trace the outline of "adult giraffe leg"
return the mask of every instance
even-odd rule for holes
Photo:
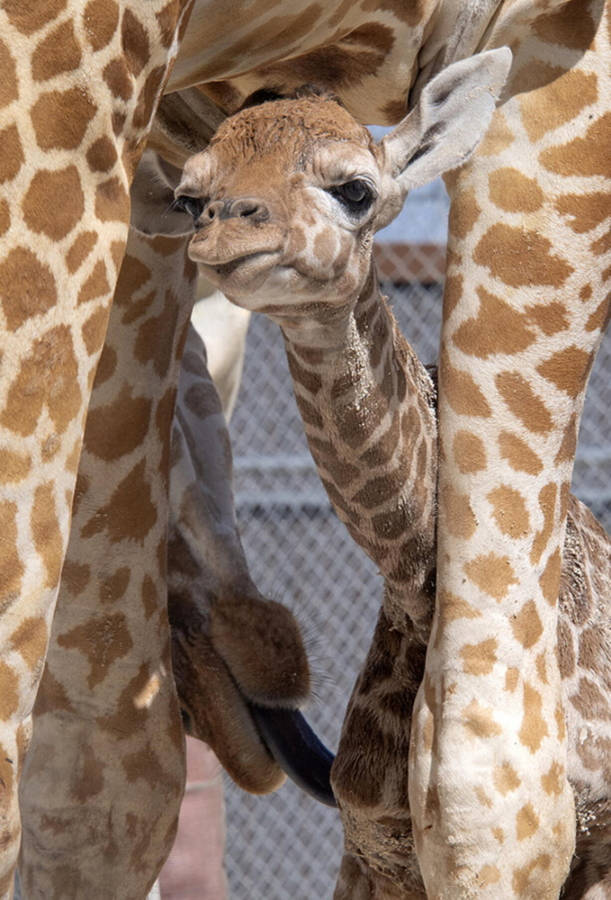
[[[427,889],[435,897],[557,897],[568,871],[575,839],[572,793],[566,779],[566,732],[556,651],[557,601],[564,530],[576,438],[587,379],[607,315],[604,281],[609,275],[608,216],[609,132],[608,28],[598,3],[587,10],[568,3],[565,10],[543,15],[522,34],[513,31],[515,57],[507,100],[499,109],[477,154],[452,180],[448,279],[445,298],[440,375],[440,452],[437,613],[427,657],[425,681],[416,704],[410,762],[410,798],[418,856]],[[502,20],[490,40],[506,43]],[[585,677],[575,703],[581,703],[591,686]]]
[[[10,894],[20,831],[17,795],[19,772],[28,743],[31,711],[42,670],[68,534],[74,486],[90,388],[102,345],[117,271],[124,251],[129,217],[128,187],[163,82],[176,51],[178,27],[186,22],[187,3],[93,1],[85,4],[72,0],[66,3],[26,4],[5,2],[0,10],[0,129],[3,146],[0,179],[0,302],[1,306],[0,413],[0,680],[1,810],[0,833],[0,897]]]
[[[182,345],[194,295],[196,268],[187,258],[184,236],[146,235],[132,227],[117,287],[104,349],[96,375],[86,426],[72,526],[46,667],[35,707],[33,740],[25,767],[21,793],[24,829],[20,870],[25,897],[61,897],[140,898],[146,894],[171,848],[184,784],[184,741],[172,674],[167,606],[166,565],[170,432]]]

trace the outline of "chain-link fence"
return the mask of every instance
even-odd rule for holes
[[[243,380],[231,427],[235,461],[235,489],[241,533],[254,580],[261,591],[292,606],[305,629],[317,679],[314,701],[308,713],[311,723],[332,749],[336,749],[346,704],[358,669],[366,654],[381,597],[381,578],[331,510],[309,454],[292,391],[279,330],[262,316],[252,317]],[[342,836],[337,812],[320,806],[289,783],[272,797],[256,798],[239,791],[227,778],[227,867],[232,900],[326,900],[331,897],[341,854]],[[436,360],[441,310],[443,255],[437,239],[446,209],[442,188],[432,187],[415,196],[378,251],[383,286],[404,332],[425,364]],[[611,470],[606,387],[611,340],[607,337],[592,374],[581,434],[573,487],[609,528],[611,521]]]

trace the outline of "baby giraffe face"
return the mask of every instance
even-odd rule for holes
[[[352,294],[367,275],[377,212],[382,201],[382,179],[379,162],[379,150],[366,129],[355,122],[337,102],[327,97],[313,95],[264,103],[238,113],[221,126],[207,150],[187,161],[179,191],[183,206],[193,213],[196,232],[190,244],[190,256],[202,266],[206,276],[230,297],[255,310],[276,303],[329,301]]]
[[[187,161],[177,192],[177,206],[193,216],[195,231],[189,250],[191,258],[202,266],[205,275],[238,305],[269,313],[310,315],[318,310],[357,301],[370,270],[374,232],[397,216],[409,188],[426,182],[466,160],[485,132],[512,59],[509,49],[501,47],[447,67],[425,87],[415,107],[397,127],[378,144],[335,99],[314,92],[246,108],[223,123],[206,150]]]

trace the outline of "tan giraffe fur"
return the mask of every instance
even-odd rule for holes
[[[280,324],[308,440],[331,500],[353,536],[376,562],[386,579],[384,606],[365,667],[351,701],[333,774],[350,853],[343,863],[336,897],[425,896],[415,856],[408,801],[408,752],[411,709],[423,675],[425,650],[434,608],[434,502],[436,478],[436,431],[432,384],[400,333],[379,291],[371,257],[371,234],[397,203],[388,187],[387,158],[404,133],[411,134],[408,123],[378,149],[334,101],[306,95],[303,99],[280,101],[247,110],[222,126],[208,149],[187,164],[178,193],[205,199],[197,210],[191,254],[235,303],[263,311]],[[579,896],[595,884],[602,890],[611,850],[607,762],[611,685],[608,585],[610,575],[609,540],[585,508],[571,498],[556,648],[563,678],[562,721],[569,732],[569,776],[578,804],[578,846],[566,896]],[[452,164],[443,154],[435,160],[435,143],[443,144],[448,111],[441,112],[439,127],[418,110],[409,147],[414,160],[402,176],[407,183],[418,181],[419,145],[431,143],[428,166]],[[334,186],[358,178],[373,183],[377,197],[373,206],[351,218],[328,198]],[[541,633],[540,620],[527,614],[514,617],[513,632],[527,647],[536,643]],[[500,765],[493,774],[494,786],[503,794],[517,789],[520,779],[511,765]],[[562,771],[552,766],[542,785],[546,793],[559,790]],[[475,672],[488,664],[474,648],[462,657]],[[496,881],[491,867],[482,877],[481,889]],[[457,604],[448,615],[469,614],[469,606]],[[252,191],[259,165],[267,175]],[[537,661],[541,679],[546,681],[545,660]],[[287,303],[286,281],[291,285],[293,302]],[[434,81],[430,96],[443,94]],[[453,87],[450,69],[444,91]],[[491,803],[483,786],[481,802]],[[467,107],[468,119],[478,119]],[[496,836],[504,837],[500,822]]]
[[[0,220],[3,241],[0,274],[4,320],[2,350],[2,453],[3,613],[0,652],[5,703],[1,741],[6,754],[2,890],[7,892],[18,839],[15,764],[27,744],[29,715],[45,652],[57,581],[66,545],[70,505],[90,383],[104,333],[104,306],[111,296],[126,237],[127,190],[163,81],[177,47],[175,38],[184,8],[180,2],[146,4],[133,0],[90,0],[86,5],[56,0],[41,7],[6,0],[2,7],[0,129],[4,142]],[[554,131],[576,118],[583,103],[593,106],[592,93],[555,91],[550,56],[561,52],[569,81],[601,19],[601,3],[557,2],[538,7],[528,3],[512,4],[506,15],[499,15],[501,3],[344,3],[315,4],[306,0],[236,5],[228,30],[225,4],[198,2],[170,90],[187,87],[178,104],[188,120],[194,109],[211,115],[203,90],[230,113],[247,93],[260,87],[283,88],[309,79],[336,90],[361,121],[397,122],[411,88],[414,97],[435,69],[495,42],[515,41],[522,53],[522,93],[538,86],[540,103],[522,103],[522,118]],[[175,102],[154,134],[170,162],[184,160],[186,144],[176,137]],[[79,291],[102,290],[91,302],[90,333],[98,328],[91,356],[79,330],[90,310],[77,310]],[[470,192],[457,192],[453,203],[453,221],[468,221],[473,211]],[[498,208],[483,198],[478,227],[499,217]],[[441,427],[444,434],[444,395],[459,367],[446,368],[441,390]],[[555,214],[569,216],[589,201],[566,201]],[[522,150],[512,161],[527,158],[533,137],[521,135]],[[596,291],[582,308],[595,322]],[[607,51],[603,30],[596,38],[599,55]],[[595,122],[586,146],[598,146]],[[545,245],[534,244],[533,257],[545,257]],[[58,357],[52,356],[48,338],[57,339]],[[31,372],[44,372],[32,391]],[[555,524],[556,542],[562,527],[561,514]],[[106,265],[104,289],[98,263]],[[427,836],[444,832],[443,822]],[[542,182],[546,198],[554,192]],[[496,138],[508,139],[502,126]],[[44,377],[52,366],[55,380]],[[28,287],[38,286],[33,300]]]

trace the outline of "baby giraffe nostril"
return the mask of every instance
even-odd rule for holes
[[[269,217],[269,213],[265,204],[258,200],[253,198],[243,198],[232,202],[230,209],[230,215],[233,217],[250,218],[257,222],[266,221]]]

